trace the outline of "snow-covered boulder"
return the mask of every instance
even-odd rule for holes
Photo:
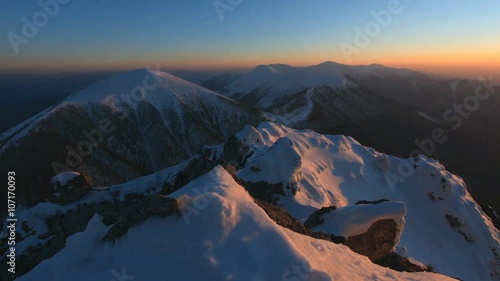
[[[315,216],[315,211],[308,221],[314,231],[321,231],[330,234],[339,235],[347,238],[346,243],[353,251],[369,257],[373,262],[391,253],[398,244],[404,228],[406,209],[404,203],[398,202],[385,202],[378,204],[363,204],[343,207],[338,209],[331,208],[324,212],[319,216]],[[314,217],[315,225],[310,224]]]
[[[386,202],[378,204],[364,204],[348,206],[336,209],[322,216],[325,222],[314,228],[325,232],[344,236],[345,237],[353,237],[367,232],[372,225],[381,220],[393,220],[398,230],[398,239],[404,228],[406,211],[406,207],[404,203],[400,202]],[[395,245],[400,241],[397,239]]]

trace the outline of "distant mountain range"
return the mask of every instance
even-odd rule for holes
[[[252,72],[233,79],[223,76],[215,77],[203,84],[222,94],[270,113],[269,118],[296,128],[307,128],[328,134],[343,134],[352,136],[364,144],[394,155],[408,156],[416,151],[439,160],[449,169],[465,178],[473,195],[500,227],[500,222],[494,211],[500,214],[500,192],[497,185],[500,180],[498,161],[500,137],[500,87],[489,77],[484,77],[484,81],[460,79],[446,79],[406,69],[389,68],[381,65],[351,66],[330,62],[307,67],[295,67],[279,64],[258,66]],[[435,130],[443,131],[446,139],[443,143],[437,143],[432,140]],[[485,99],[479,100],[476,95],[489,96]]]

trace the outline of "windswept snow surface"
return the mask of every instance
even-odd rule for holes
[[[185,217],[152,218],[141,225],[131,228],[125,236],[114,243],[103,244],[98,241],[109,231],[98,215],[94,216],[84,232],[78,233],[68,238],[66,247],[53,257],[39,264],[34,270],[18,279],[19,281],[42,280],[64,281],[69,280],[115,280],[120,277],[129,280],[165,281],[170,280],[182,281],[205,280],[309,280],[323,281],[336,280],[354,281],[359,280],[452,280],[451,278],[431,273],[401,273],[375,265],[367,258],[350,251],[347,247],[297,234],[279,226],[271,220],[261,208],[257,206],[243,187],[239,186],[225,170],[219,166],[207,174],[193,181],[172,195],[178,199],[184,208],[194,208],[198,205],[198,213]]]
[[[427,264],[432,264],[437,272],[467,280],[500,280],[500,261],[497,256],[500,251],[499,232],[468,192],[462,179],[446,171],[444,167],[436,161],[422,156],[416,159],[401,159],[379,153],[372,149],[363,146],[350,137],[322,135],[309,130],[294,130],[281,125],[266,122],[255,128],[246,128],[237,135],[249,148],[245,167],[238,171],[238,176],[244,180],[254,182],[282,183],[284,191],[288,196],[279,196],[278,203],[301,221],[305,221],[312,212],[325,206],[335,206],[339,208],[353,205],[359,201],[385,199],[404,203],[407,209],[406,222],[399,246],[406,249],[409,257]],[[461,226],[452,227],[450,221],[457,217]]]

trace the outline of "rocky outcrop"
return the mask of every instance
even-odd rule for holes
[[[381,199],[379,200],[372,201],[366,200],[362,200],[355,203],[355,205],[366,204],[371,204],[375,205],[386,202],[389,202],[389,200],[385,199]]]
[[[235,136],[231,136],[224,145],[224,151],[222,157],[223,160],[232,165],[239,170],[245,163],[246,159],[253,153],[248,145],[243,141],[239,139]]]
[[[235,170],[232,174],[235,179],[238,183],[242,183],[236,176],[236,170],[239,169],[244,163],[245,156],[249,151],[249,147],[242,141],[235,136],[230,136],[224,144],[223,149],[223,153],[218,157],[211,155],[216,153],[207,147],[203,148],[199,156],[191,159],[186,167],[182,171],[177,174],[173,183],[166,181],[162,188],[162,194],[166,195],[177,190],[191,181],[210,171],[219,164],[227,169],[225,170],[233,169]]]
[[[430,271],[430,268],[429,268],[414,264],[408,259],[401,256],[394,252],[392,252],[374,261],[374,263],[384,267],[388,267],[394,270],[402,272],[417,272]]]
[[[253,198],[267,202],[275,202],[276,198],[276,195],[285,195],[284,187],[282,183],[276,183],[272,184],[262,181],[256,182],[244,181],[237,176],[237,171],[240,161],[243,161],[240,153],[242,153],[238,147],[242,144],[234,137],[232,144],[224,146],[224,153],[220,159],[211,159],[210,157],[202,156],[191,159],[187,166],[175,176],[174,182],[165,181],[162,188],[162,194],[167,195],[179,189],[193,180],[209,172],[218,165],[223,166],[238,184],[242,185],[249,193]]]
[[[276,202],[277,196],[275,195],[285,195],[283,190],[283,186],[281,183],[271,184],[263,181],[255,182],[244,181],[240,179],[242,185],[249,193],[253,198],[267,202]]]
[[[346,245],[355,252],[368,257],[373,261],[399,271],[406,271],[413,272],[426,270],[418,266],[413,264],[408,260],[394,253],[393,250],[399,241],[400,227],[393,219],[381,219],[372,224],[366,232],[361,234],[348,237],[338,236],[331,233],[317,232],[310,230],[315,227],[324,223],[324,215],[336,210],[335,206],[324,207],[313,212],[303,224],[272,200],[271,194],[279,194],[281,184],[275,188],[269,188],[268,184],[264,182],[249,184],[238,179],[240,183],[247,189],[254,199],[255,203],[259,205],[277,224],[296,232],[316,238],[330,241],[336,243],[341,243]],[[385,199],[374,201],[360,201],[355,204],[379,204],[389,201]],[[260,194],[265,190],[267,194]]]
[[[22,240],[28,236],[37,235],[39,239],[47,239],[45,243],[30,247],[18,257],[16,272],[16,276],[20,276],[27,272],[31,271],[36,265],[43,261],[52,257],[64,248],[68,237],[78,232],[84,231],[90,220],[95,214],[99,214],[103,219],[103,223],[108,226],[112,225],[108,232],[102,239],[103,243],[115,241],[127,233],[128,229],[134,226],[142,223],[148,219],[156,216],[163,217],[174,215],[180,215],[176,199],[171,198],[156,194],[145,196],[141,194],[127,194],[124,201],[116,200],[90,204],[84,203],[73,209],[48,216],[43,220],[48,230],[44,233],[37,233],[30,228],[29,225],[23,226],[28,230],[23,237],[20,232],[18,236]]]
[[[355,252],[366,256],[373,261],[380,259],[390,253],[396,245],[397,235],[399,231],[396,223],[394,220],[386,219],[384,220],[380,220],[374,223],[368,230],[368,231],[362,234],[353,236],[347,238],[346,245]]]
[[[457,228],[461,226],[462,225],[458,218],[454,216],[447,214],[445,216],[448,222],[452,228]]]
[[[368,257],[374,261],[390,253],[397,245],[405,224],[406,208],[405,204],[401,202],[385,202],[388,200],[383,199],[375,201],[360,201],[355,205],[350,205],[339,208],[334,206],[324,207],[312,213],[304,224],[313,230],[326,232],[330,234],[346,236],[346,245],[354,251]]]
[[[261,200],[254,199],[255,203],[261,207],[266,213],[269,217],[279,225],[289,229],[300,234],[306,235],[315,238],[329,241],[337,244],[341,244],[345,242],[345,238],[341,236],[337,236],[321,232],[315,232],[303,225],[303,224],[281,207],[273,203],[260,201]]]
[[[336,210],[336,206],[332,206],[328,207],[323,207],[320,209],[313,212],[308,218],[304,224],[305,226],[309,228],[313,228],[319,225],[324,223],[324,219],[322,217],[323,215],[331,212],[332,211]]]
[[[175,214],[176,215],[180,215],[180,211],[176,199],[171,198],[160,195],[145,196],[144,198],[133,203],[115,213],[113,213],[111,219],[113,223],[113,227],[108,232],[102,240],[105,242],[113,242],[127,233],[128,229],[145,221],[149,218],[157,216],[164,217]]]
[[[397,224],[392,220],[381,220],[372,225],[366,233],[346,238],[342,236],[338,236],[318,231],[313,231],[309,228],[324,223],[323,215],[335,210],[334,206],[323,208],[314,212],[308,219],[304,225],[277,204],[262,201],[254,199],[255,203],[261,207],[271,219],[279,225],[301,234],[339,244],[345,244],[352,250],[371,259],[376,264],[399,271],[406,272],[418,272],[427,271],[427,268],[414,264],[406,258],[403,257],[392,251],[395,244],[397,232]]]
[[[325,231],[330,235],[346,235],[342,243],[357,253],[366,256],[375,263],[399,271],[406,271],[410,272],[425,271],[426,268],[413,264],[407,259],[393,252],[395,246],[399,243],[399,239],[404,223],[404,218],[406,211],[403,204],[397,202],[385,203],[389,200],[383,199],[374,201],[359,201],[353,206],[348,206],[337,209],[335,206],[324,207],[313,212],[308,218],[304,224],[307,228]]]
[[[199,156],[199,157],[191,159],[187,166],[180,172],[176,175],[175,179],[172,183],[165,181],[162,188],[162,194],[167,195],[179,189],[183,186],[202,175],[208,173],[221,162],[217,160],[212,160],[208,158],[203,156]]]
[[[53,183],[53,190],[56,191],[52,194],[48,195],[50,201],[59,205],[66,205],[76,201],[82,198],[89,193],[92,189],[92,181],[88,176],[80,174],[69,180],[63,184],[59,182]]]
[[[449,224],[452,228],[457,230],[464,238],[467,242],[474,242],[474,239],[468,234],[467,233],[464,226],[460,221],[459,218],[449,214],[445,214],[445,216]]]

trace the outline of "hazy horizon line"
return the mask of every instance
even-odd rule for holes
[[[282,62],[266,63],[257,64],[253,66],[236,66],[232,67],[216,66],[211,67],[207,66],[193,67],[194,66],[176,67],[162,67],[161,64],[140,66],[141,65],[134,65],[122,67],[98,68],[78,68],[68,69],[64,68],[58,69],[34,69],[30,70],[20,69],[16,70],[10,69],[0,69],[0,75],[52,75],[91,74],[110,74],[130,71],[138,69],[149,68],[154,69],[157,65],[162,72],[175,72],[208,73],[212,72],[216,73],[241,74],[247,73],[253,70],[260,65],[286,65],[297,68],[314,66],[329,62],[352,67],[361,66],[380,65],[384,67],[396,69],[405,69],[423,73],[432,76],[438,76],[451,78],[476,79],[480,76],[491,74],[497,74],[500,78],[500,67],[495,71],[487,70],[495,67],[463,67],[463,69],[456,68],[448,71],[445,69],[452,66],[432,65],[394,65],[375,62],[371,63],[351,64],[342,63],[330,60],[326,60],[319,63],[307,64],[300,64],[296,65]],[[499,80],[495,76],[493,80]],[[480,69],[484,69],[482,72]]]

